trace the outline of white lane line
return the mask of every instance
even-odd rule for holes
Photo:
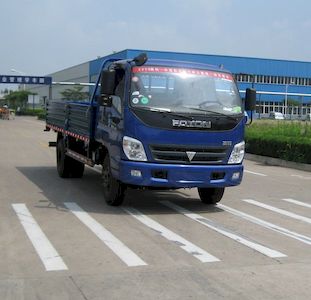
[[[134,266],[142,266],[147,264],[125,245],[111,233],[102,225],[93,218],[79,206],[73,202],[65,202],[64,205],[86,226],[103,242],[126,264],[131,267]]]
[[[217,207],[222,209],[232,214],[242,218],[253,223],[263,227],[274,231],[289,237],[297,240],[306,244],[311,245],[311,237],[306,236],[289,230],[285,228],[266,221],[245,213],[222,204],[218,204]]]
[[[310,180],[311,178],[311,177],[308,177],[300,175],[292,175],[290,176],[295,177],[306,180]]]
[[[252,241],[248,238],[242,236],[220,225],[213,221],[198,214],[192,212],[169,201],[161,201],[161,203],[168,207],[201,224],[229,238],[265,255],[272,258],[286,257],[287,255]]]
[[[251,199],[244,199],[243,201],[266,209],[289,217],[297,220],[305,222],[311,224],[311,218],[306,217],[298,215],[299,214],[292,213],[288,211],[271,206]]]
[[[285,198],[281,200],[285,201],[301,206],[309,208],[311,208],[311,204],[310,204],[303,202],[299,201],[289,198]]]
[[[259,176],[266,177],[267,175],[260,173],[255,172],[247,170],[244,170],[245,173],[248,173]]]
[[[168,240],[175,243],[179,246],[184,250],[195,257],[202,262],[213,262],[220,261],[219,259],[185,239],[160,224],[147,216],[142,214],[141,212],[133,208],[129,207],[123,207],[123,210],[148,227],[152,229]]]
[[[25,204],[21,203],[11,204],[20,221],[27,235],[34,247],[45,267],[46,271],[53,271],[68,270],[66,265],[58,253],[48,239],[44,233],[27,208]]]

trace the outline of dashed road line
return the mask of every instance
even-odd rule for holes
[[[264,177],[268,176],[267,175],[262,173],[255,172],[247,170],[244,170],[245,173],[247,173],[259,176]]]
[[[289,237],[297,240],[306,244],[311,245],[311,237],[300,234],[289,230],[285,228],[266,221],[240,211],[222,204],[218,204],[217,207],[232,214],[242,218],[248,221],[263,227],[274,231]]]
[[[250,199],[244,199],[243,201],[257,206],[280,214],[297,220],[305,222],[311,224],[311,218],[306,217],[281,209],[263,203]]]
[[[45,267],[46,271],[59,271],[68,269],[66,265],[60,256],[46,236],[27,208],[25,204],[21,203],[11,204],[24,229],[27,235],[34,247],[41,260]]]
[[[294,199],[289,198],[285,198],[281,200],[286,201],[287,201],[287,202],[295,204],[301,206],[309,208],[311,208],[311,204],[306,203],[304,202],[298,201]]]
[[[264,246],[255,242],[248,238],[246,238],[220,225],[213,221],[198,214],[192,212],[188,210],[169,201],[161,201],[162,204],[170,208],[199,223],[231,239],[265,255],[272,258],[286,257],[286,255],[280,252]]]
[[[65,202],[64,204],[82,223],[86,226],[107,246],[127,265],[131,267],[138,266],[143,266],[147,264],[131,250],[111,233],[105,227],[99,223],[80,207],[76,203],[72,202]]]
[[[295,177],[306,180],[310,180],[311,178],[311,177],[304,176],[300,175],[292,175],[290,176]]]
[[[142,213],[136,209],[129,207],[123,207],[123,210],[132,216],[143,224],[150,228],[168,240],[174,243],[184,250],[188,253],[192,255],[203,263],[208,262],[215,262],[220,261],[218,258],[210,254],[204,250],[197,246],[175,233],[165,227]]]

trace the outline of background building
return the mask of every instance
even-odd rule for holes
[[[87,62],[49,75],[52,76],[54,82],[60,81],[71,82],[95,82],[104,59],[111,58],[125,59],[134,57],[142,52],[146,52],[149,58],[156,59],[168,59],[200,62],[215,65],[219,65],[232,72],[236,79],[242,95],[247,87],[253,87],[258,91],[257,102],[257,112],[260,114],[267,114],[271,111],[275,111],[284,113],[295,116],[311,113],[311,62],[294,61],[230,56],[202,54],[198,54],[137,50],[128,49]],[[42,102],[49,97],[49,87],[29,87],[29,89],[39,94]],[[60,92],[71,87],[67,86],[53,85],[52,90],[52,99],[62,99]],[[85,87],[85,91],[91,91],[93,88]]]

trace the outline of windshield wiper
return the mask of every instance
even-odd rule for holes
[[[210,113],[217,115],[223,116],[231,119],[236,120],[236,118],[239,116],[234,117],[236,116],[229,115],[221,112],[219,112],[212,110],[205,109],[193,106],[185,106],[183,107],[189,108],[194,110],[203,112]]]
[[[180,117],[185,118],[183,119],[193,120],[193,118],[189,116],[181,114],[176,113],[171,111],[171,110],[167,108],[151,107],[135,107],[135,109],[149,111],[158,112],[164,114],[169,114],[173,116]]]

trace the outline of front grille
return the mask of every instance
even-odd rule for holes
[[[192,164],[225,164],[228,154],[228,146],[207,146],[203,147],[199,146],[192,146],[170,145],[151,145],[150,148],[154,160],[161,163]],[[191,155],[193,157],[191,160]]]

